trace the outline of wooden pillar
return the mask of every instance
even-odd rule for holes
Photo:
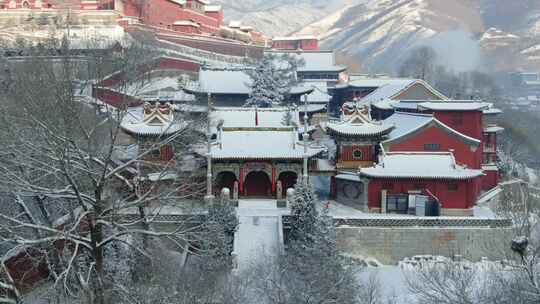
[[[272,186],[272,194],[275,194],[276,190],[276,170],[275,166],[272,166],[272,174],[271,178]]]
[[[239,173],[239,194],[242,195],[244,194],[244,169],[242,168],[240,168]]]

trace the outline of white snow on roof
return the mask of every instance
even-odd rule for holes
[[[423,101],[409,101],[411,100],[404,101],[402,100],[392,105],[392,108],[396,109],[409,110],[418,110],[418,104],[422,102]]]
[[[388,141],[390,141],[412,132],[424,126],[434,120],[433,116],[428,114],[406,113],[396,112],[392,115],[383,121],[388,124],[392,124],[397,127],[389,133]]]
[[[491,108],[484,110],[483,113],[485,115],[495,115],[503,113],[501,112],[503,111],[497,108],[491,107]]]
[[[206,5],[205,7],[205,11],[208,12],[218,12],[222,10],[222,6],[220,5]]]
[[[424,81],[416,79],[392,78],[376,78],[372,79],[358,79],[351,82],[346,86],[364,88],[378,88],[361,100],[368,103],[372,103],[387,99],[390,99],[402,92],[411,86],[418,83],[426,87],[429,91],[443,99],[447,99],[446,97],[437,91]]]
[[[230,21],[228,26],[231,28],[240,28],[242,24],[242,21],[234,20],[232,20]]]
[[[426,102],[418,104],[418,109],[424,109],[436,111],[482,111],[488,109],[492,105],[484,102],[470,101],[460,101],[458,102],[450,101],[447,102]]]
[[[458,136],[472,145],[478,145],[482,142],[479,140],[461,133],[451,128],[429,114],[395,112],[394,114],[382,121],[386,123],[393,123],[397,126],[389,135],[388,139],[383,142],[384,143],[390,142],[418,130],[431,123],[435,124],[449,132]]]
[[[242,127],[256,127],[255,122],[255,108],[244,108],[222,107],[217,107],[211,114],[213,124],[217,124],[221,119],[223,122],[223,127],[227,128]],[[278,107],[276,108],[263,108],[257,109],[258,123],[258,127],[277,128],[285,127],[284,123],[284,117],[288,110],[287,108]],[[299,124],[298,118],[299,116],[297,111],[293,109],[291,112],[292,120],[295,124]]]
[[[371,105],[379,109],[386,110],[391,110],[395,108],[394,105],[395,105],[400,102],[399,101],[388,99],[384,99],[384,100],[373,102]]]
[[[354,174],[347,174],[343,173],[345,174],[339,174],[334,177],[337,179],[347,180],[349,181],[360,182],[360,179],[358,175]]]
[[[128,85],[123,92],[131,96],[134,96],[148,101],[164,99],[179,101],[194,101],[195,97],[179,89],[179,77],[165,76],[155,76],[146,82],[137,81]]]
[[[331,95],[328,94],[328,91],[327,82],[321,82],[307,81],[303,83],[303,86],[312,87],[314,91],[307,95],[308,97],[308,103],[328,103],[331,99]]]
[[[150,124],[144,121],[144,110],[142,106],[138,107],[129,108],[127,112],[123,118],[121,122],[121,128],[130,133],[138,134],[143,135],[154,135],[152,136],[172,134],[179,131],[181,129],[181,125],[172,119],[167,122],[163,124]]]
[[[393,124],[389,124],[385,122],[372,121],[369,116],[369,110],[365,108],[366,113],[365,114],[355,106],[354,112],[350,115],[344,117],[343,120],[337,123],[327,123],[327,129],[338,134],[344,135],[355,136],[376,136],[388,134],[395,126]]]
[[[483,131],[486,133],[499,133],[504,131],[505,129],[499,126],[493,125],[485,127]]]
[[[362,88],[378,88],[387,85],[397,85],[406,86],[414,82],[414,79],[400,78],[393,78],[381,77],[379,78],[357,78],[349,82],[347,86]]]
[[[186,88],[188,91],[201,92],[209,92],[213,94],[250,94],[251,90],[250,86],[252,82],[250,77],[245,70],[201,70],[199,73],[199,81],[195,82],[189,83]],[[296,86],[296,87],[291,88],[290,94],[298,94],[311,92],[314,89],[310,87]]]
[[[274,130],[261,128],[257,130],[240,131],[228,130],[222,131],[221,138],[221,144],[217,143],[212,146],[211,153],[213,159],[302,159],[304,155],[304,146],[298,140],[297,132],[292,128],[289,130]],[[324,147],[313,147],[309,146],[307,156],[311,157],[323,151]]]
[[[482,170],[478,170],[468,169],[461,166],[457,165],[451,152],[393,152],[384,155],[381,162],[374,167],[368,168],[360,168],[359,173],[364,176],[386,178],[415,178],[438,179],[458,179],[458,180],[475,178],[483,175]]]
[[[344,122],[342,123],[328,123],[327,128],[337,133],[345,135],[358,136],[376,136],[386,134],[390,130],[395,127],[392,125],[372,123],[358,124],[349,124]]]
[[[298,106],[298,110],[303,116],[303,113],[307,111],[308,113],[317,112],[326,111],[326,104],[307,104],[307,107],[306,105],[302,105]]]
[[[182,26],[190,26],[199,27],[201,26],[197,23],[190,20],[179,20],[174,22],[173,25]]]

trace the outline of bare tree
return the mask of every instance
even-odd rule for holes
[[[129,160],[119,161],[118,155],[124,136],[120,123],[128,114],[127,105],[114,109],[110,107],[94,108],[75,94],[75,80],[82,84],[98,83],[114,69],[124,70],[116,89],[120,91],[134,85],[140,78],[136,77],[140,63],[151,59],[156,53],[149,47],[135,41],[113,59],[107,54],[91,54],[81,62],[70,56],[69,40],[64,39],[61,47],[64,55],[53,61],[47,61],[33,53],[23,62],[11,65],[9,84],[0,104],[0,119],[4,127],[0,131],[0,195],[4,207],[0,212],[0,235],[3,249],[2,266],[16,253],[32,248],[32,258],[39,260],[36,265],[44,265],[58,291],[69,297],[79,298],[88,303],[105,303],[117,293],[119,285],[118,275],[127,273],[118,261],[130,260],[129,255],[143,257],[149,265],[154,260],[149,253],[151,239],[165,240],[181,251],[192,251],[192,244],[197,243],[203,230],[191,221],[177,223],[172,231],[152,229],[163,207],[192,196],[198,185],[197,179],[183,171],[183,156],[189,154],[197,140],[197,124],[188,122],[189,117],[177,114],[167,129],[151,142],[139,143],[136,153]],[[148,156],[165,145],[173,145],[176,150],[173,159],[160,162],[158,167],[148,161]],[[20,301],[20,285],[9,276],[12,272],[5,269],[2,285],[11,288],[10,297]],[[141,174],[140,167],[154,167],[153,178]],[[169,176],[173,172],[177,178],[168,183],[154,182]]]

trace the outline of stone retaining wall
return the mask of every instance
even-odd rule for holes
[[[366,256],[375,258],[384,264],[394,264],[406,257],[417,255],[440,255],[449,257],[460,255],[469,260],[476,261],[484,257],[494,260],[504,259],[509,253],[512,229],[508,227],[491,228],[487,227],[360,227],[342,226],[337,228],[338,245],[348,254]]]

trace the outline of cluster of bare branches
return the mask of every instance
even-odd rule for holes
[[[9,75],[0,105],[0,121],[4,127],[0,131],[0,197],[3,207],[0,211],[0,234],[3,271],[2,288],[6,290],[6,297],[18,302],[25,287],[13,275],[16,269],[9,269],[6,263],[24,252],[35,262],[34,268],[42,267],[41,275],[47,276],[59,292],[67,297],[78,298],[87,303],[106,303],[118,291],[119,281],[131,270],[128,260],[150,265],[156,261],[149,250],[159,241],[174,246],[176,251],[200,254],[203,248],[193,249],[202,239],[217,232],[207,222],[190,221],[175,223],[174,228],[166,231],[151,228],[158,221],[163,208],[194,197],[193,193],[202,190],[197,177],[183,169],[185,157],[189,155],[197,139],[197,123],[188,123],[189,115],[175,115],[175,123],[182,127],[176,132],[156,137],[150,144],[139,139],[134,140],[138,148],[130,159],[120,161],[116,155],[126,138],[120,126],[122,119],[128,114],[127,107],[114,108],[85,102],[90,98],[78,96],[81,87],[96,85],[113,71],[122,70],[116,89],[120,91],[136,86],[142,80],[140,64],[151,61],[160,53],[143,42],[134,41],[113,57],[102,53],[90,54],[83,59],[66,56],[46,60],[39,55],[40,49],[30,46],[35,54],[22,61],[8,63]],[[141,167],[147,165],[147,155],[166,144],[174,145],[176,157],[151,168],[160,177],[171,172],[177,173],[178,179],[168,184],[151,183],[141,188]],[[62,40],[61,48],[69,49],[69,39]]]

